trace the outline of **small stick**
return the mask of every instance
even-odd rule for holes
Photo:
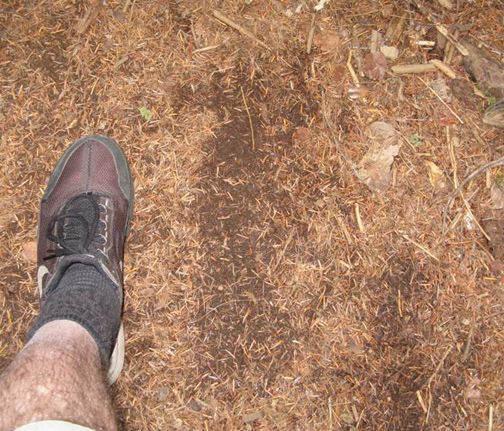
[[[355,214],[357,222],[359,229],[363,234],[365,231],[362,221],[360,213],[360,207],[358,203],[355,203]]]
[[[240,87],[241,93],[245,107],[246,111],[248,116],[251,133],[252,145],[252,149],[255,150],[255,137],[252,120],[251,118],[250,111],[249,111],[245,96],[243,89],[243,87]]]
[[[411,239],[407,236],[406,235],[402,235],[404,239],[405,239],[410,242],[421,250],[428,255],[434,259],[439,262],[439,258],[438,258],[431,252],[426,248],[420,244]]]
[[[421,40],[423,41],[418,41],[415,43],[419,46],[426,47],[433,47],[437,44],[433,41]]]
[[[212,45],[214,46],[209,46],[200,48],[193,51],[193,53],[200,53],[216,49],[220,47],[220,45]]]
[[[400,37],[402,33],[403,27],[405,23],[408,16],[408,12],[404,12],[400,17],[393,20],[386,33],[386,34],[385,38],[391,42],[396,42]]]
[[[424,413],[428,413],[426,412],[428,411],[421,394],[420,390],[417,390],[416,392],[417,398],[421,406]]]
[[[268,45],[257,38],[252,32],[248,30],[231,20],[219,11],[217,10],[213,10],[213,14],[215,18],[216,18],[225,24],[233,28],[241,33],[246,36],[250,38],[267,50],[272,50]]]
[[[422,81],[427,88],[440,100],[442,104],[444,104],[451,113],[458,119],[461,124],[464,124],[464,122],[446,102],[439,96],[435,90],[434,90],[429,86],[419,77],[420,81]]]
[[[371,53],[373,53],[377,52],[378,48],[378,32],[374,29],[373,29],[371,34],[371,38],[370,49]]]
[[[307,40],[307,46],[306,51],[307,49],[307,54],[310,54],[311,52],[313,40],[315,32],[315,22],[316,14],[314,13],[313,12],[312,17],[311,24]]]
[[[430,384],[434,378],[441,368],[446,358],[453,348],[454,347],[449,347],[441,360],[438,364],[434,372],[430,377],[428,380],[428,384]]]
[[[450,64],[453,58],[454,52],[454,48],[452,44],[448,41],[447,42],[445,50],[445,55],[443,61],[448,64]],[[460,32],[457,28],[453,33],[454,37],[458,39]]]
[[[360,83],[358,78],[353,67],[351,63],[352,57],[352,50],[350,50],[349,53],[348,59],[346,64],[351,76],[355,86],[358,87],[360,87]]]
[[[466,341],[462,357],[461,358],[461,362],[464,363],[467,359],[469,355],[472,339],[474,332],[474,327],[471,327],[471,328]]]
[[[488,431],[493,431],[493,416],[494,408],[493,404],[490,404],[489,409],[489,414],[488,427]]]
[[[435,66],[441,71],[449,77],[449,78],[454,79],[456,78],[456,74],[454,70],[448,65],[445,63],[441,61],[436,59],[433,59],[428,62]]]
[[[102,2],[96,6],[92,12],[91,13],[91,9],[88,10],[85,15],[79,22],[76,27],[76,32],[80,35],[86,32],[89,27],[98,15],[103,6]]]
[[[131,1],[133,0],[127,0],[123,7],[122,12],[125,13],[126,13],[126,12],[131,4]]]
[[[453,140],[448,135],[448,146],[450,158],[452,164],[453,174],[453,179],[454,187],[457,188],[459,184],[457,173],[457,164],[453,144]],[[490,241],[490,238],[483,228],[477,220],[472,211],[467,201],[462,192],[461,193],[461,197],[468,214],[472,217],[478,228],[486,238]],[[449,130],[449,128],[446,129]]]
[[[448,30],[445,26],[438,23],[431,12],[430,12],[423,6],[419,0],[405,0],[410,4],[416,7],[419,11],[425,15],[430,22],[434,24],[438,32],[446,38],[463,56],[467,56],[469,54],[466,48],[458,42],[457,38],[451,33]]]
[[[468,176],[450,196],[444,210],[443,216],[443,220],[442,229],[443,235],[445,235],[446,223],[447,214],[451,205],[453,201],[465,186],[469,182],[473,179],[480,174],[485,172],[489,169],[499,166],[504,165],[504,157],[498,159],[488,163],[475,171]]]
[[[423,73],[436,71],[437,69],[435,65],[428,63],[423,64],[410,64],[396,65],[391,68],[392,72],[399,74],[404,74]]]
[[[445,37],[463,56],[467,56],[470,54],[467,50],[462,44],[458,42],[457,38],[448,31],[444,26],[440,24],[436,24],[436,27],[437,31]]]
[[[333,398],[329,397],[328,400],[329,422],[330,431],[334,430],[333,429],[333,420],[332,403],[332,399]]]

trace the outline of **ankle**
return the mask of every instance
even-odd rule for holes
[[[63,350],[69,350],[80,349],[83,345],[90,354],[99,358],[99,353],[97,345],[94,339],[84,327],[74,321],[66,320],[54,320],[44,325],[37,330],[25,347],[36,345],[43,345],[50,349]]]

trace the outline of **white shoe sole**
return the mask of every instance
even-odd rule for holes
[[[110,386],[116,382],[120,375],[124,365],[125,353],[125,336],[124,329],[122,321],[121,323],[119,331],[114,349],[110,359],[109,367],[107,373],[107,380]]]

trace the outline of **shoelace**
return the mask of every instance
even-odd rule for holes
[[[51,222],[47,231],[47,238],[60,247],[53,250],[46,250],[51,255],[44,257],[43,261],[58,257],[76,254],[87,254],[92,253],[91,246],[96,237],[96,233],[100,225],[100,207],[95,198],[91,195],[85,194],[76,196],[66,204],[62,212],[55,217]],[[91,213],[86,215],[90,216],[91,223],[82,215],[75,212],[70,212],[75,203],[82,199],[91,203]],[[104,237],[101,237],[102,242]]]

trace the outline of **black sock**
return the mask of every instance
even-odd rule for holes
[[[107,365],[113,350],[121,321],[122,305],[120,297],[117,291],[118,287],[107,277],[92,265],[78,263],[74,263],[67,268],[57,286],[44,297],[39,315],[30,329],[28,334],[27,341],[32,338],[36,331],[45,324],[55,320],[71,320],[83,326],[93,337],[97,343],[103,365]]]

